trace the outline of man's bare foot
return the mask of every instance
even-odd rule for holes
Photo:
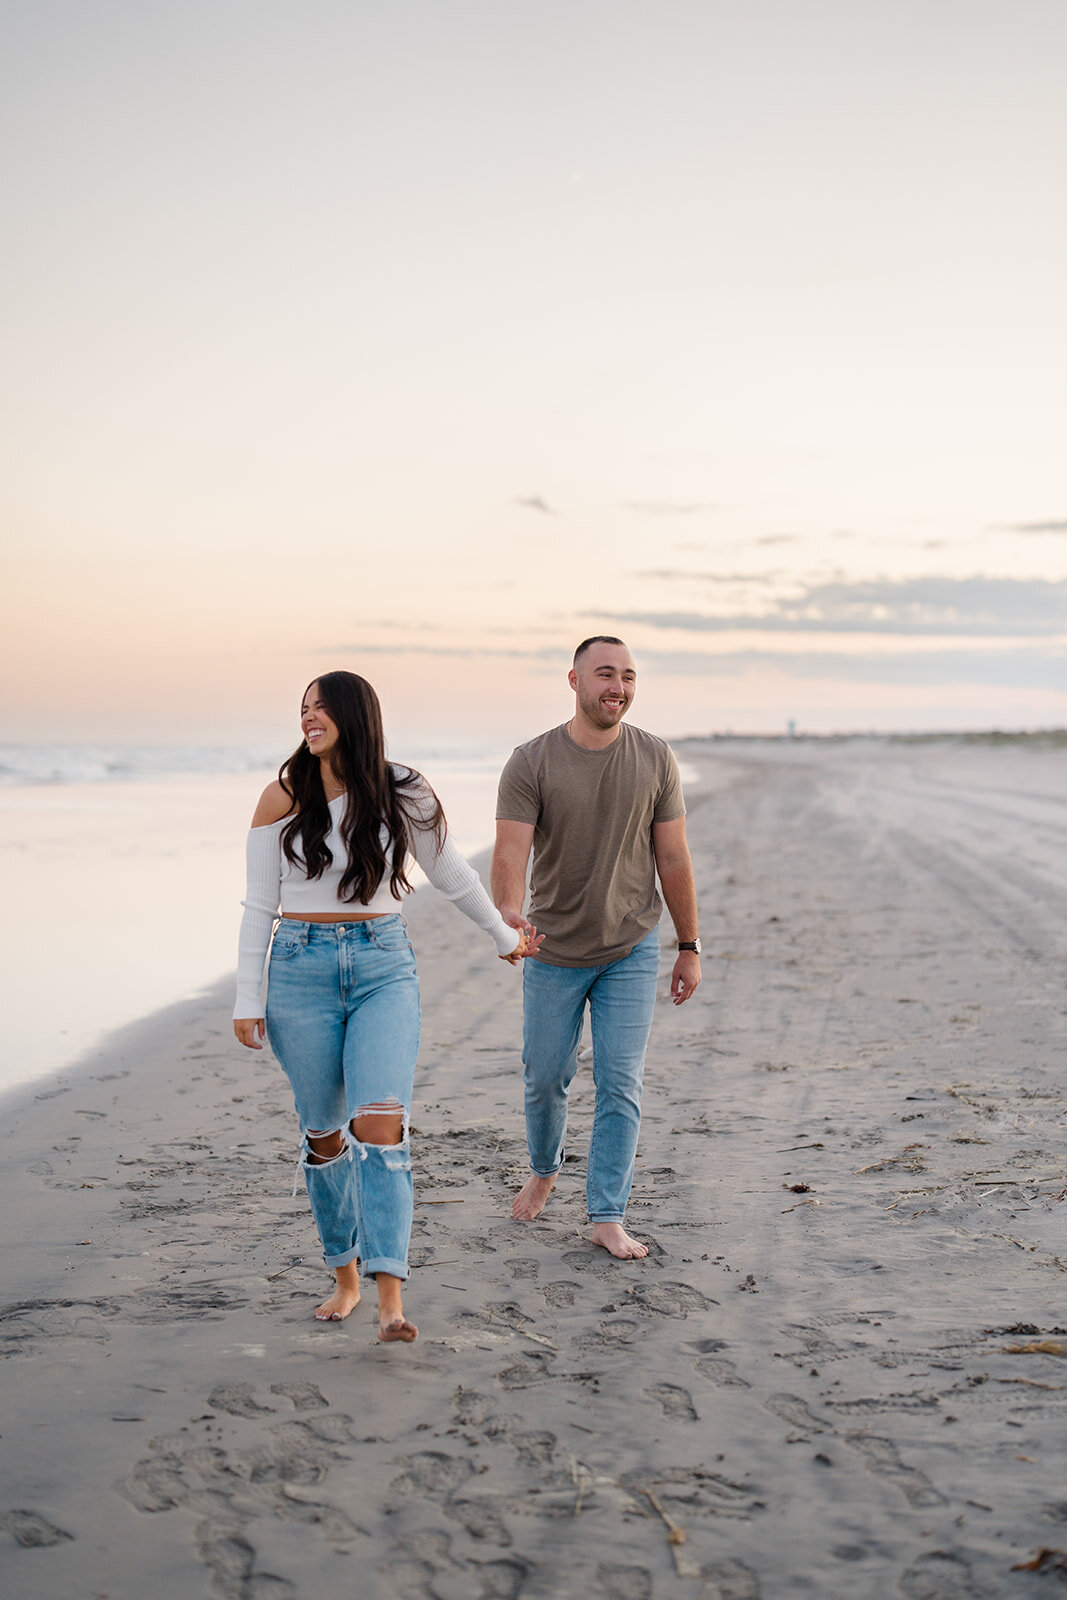
[[[388,1322],[380,1320],[379,1327],[379,1341],[384,1342],[414,1342],[418,1334],[418,1328],[404,1317],[400,1316]]]
[[[336,1287],[333,1293],[315,1309],[315,1319],[321,1321],[340,1321],[345,1319],[360,1301],[359,1274],[359,1264],[358,1260],[340,1268],[335,1269]]]
[[[379,1340],[383,1342],[413,1342],[418,1336],[417,1327],[404,1317],[401,1300],[403,1280],[390,1274],[380,1273],[376,1275],[379,1307]]]
[[[647,1256],[649,1252],[648,1246],[630,1237],[619,1222],[597,1222],[593,1224],[592,1235],[593,1242],[608,1250],[610,1254],[620,1259],[638,1259]]]
[[[532,1220],[540,1215],[555,1184],[557,1174],[553,1173],[547,1176],[532,1174],[525,1182],[515,1198],[512,1209],[513,1220]]]

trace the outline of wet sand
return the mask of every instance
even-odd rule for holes
[[[1067,1126],[1063,1069],[1067,1028],[1067,753],[1060,747],[798,742],[679,746],[702,780],[688,798],[706,952],[704,985],[684,1009],[660,1001],[648,1060],[642,1145],[628,1224],[652,1246],[646,1262],[618,1263],[588,1243],[582,1189],[591,1104],[588,1068],[574,1088],[571,1154],[543,1218],[515,1225],[509,1199],[525,1173],[518,1062],[519,979],[451,908],[422,890],[409,912],[423,985],[424,1029],[415,1112],[416,1217],[407,1310],[422,1331],[414,1347],[377,1344],[373,1286],[345,1325],[318,1326],[310,1312],[325,1283],[304,1196],[289,1198],[296,1153],[287,1090],[273,1062],[242,1052],[230,1035],[228,985],[114,1037],[106,1054],[58,1086],[8,1100],[0,1150],[5,1235],[0,1583],[8,1600],[54,1596],[255,1599],[399,1596],[403,1599],[779,1600],[781,1596],[985,1600],[1058,1592],[1067,1558],[1045,1555],[1038,1572],[1013,1569],[1067,1545]]]

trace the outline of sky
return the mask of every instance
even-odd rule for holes
[[[1067,724],[1067,470],[1065,466],[1067,6],[1055,0],[282,0],[37,0],[2,8],[0,117],[7,244],[0,260],[5,467],[0,492],[4,553],[0,738],[290,743],[303,685],[326,667],[360,671],[380,689],[392,744],[516,743],[569,714],[566,670],[576,641],[594,632],[624,636],[640,667],[633,720],[663,734],[1062,726]]]

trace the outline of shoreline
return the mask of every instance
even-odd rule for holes
[[[1012,1568],[1062,1544],[1067,1358],[1062,1216],[1067,1190],[1067,1110],[1062,1082],[1067,901],[1062,799],[1002,792],[969,753],[877,753],[698,751],[703,781],[690,794],[690,830],[704,912],[705,984],[686,1008],[659,999],[648,1060],[640,1163],[627,1222],[653,1249],[646,1262],[618,1263],[588,1243],[582,1188],[591,1103],[588,1067],[576,1079],[568,1160],[545,1214],[530,1225],[510,1222],[510,1197],[525,1173],[519,1060],[519,978],[444,901],[421,890],[409,917],[419,959],[425,1025],[413,1113],[417,1206],[407,1307],[422,1332],[412,1347],[378,1345],[372,1294],[344,1325],[315,1325],[311,1306],[325,1281],[304,1196],[289,1198],[297,1150],[287,1086],[270,1059],[243,1052],[230,1035],[228,982],[124,1029],[59,1092],[8,1091],[0,1167],[9,1234],[3,1319],[11,1398],[1,1444],[0,1563],[9,1600],[68,1594],[282,1600],[287,1596],[517,1597],[626,1596],[773,1600],[783,1592],[854,1599],[1037,1596],[1048,1579]]]
[[[8,824],[1,856],[10,925],[19,935],[8,939],[6,974],[9,994],[0,1095],[24,1085],[42,1085],[108,1053],[111,1035],[209,987],[232,973],[244,887],[244,838],[264,772],[146,774],[136,781],[59,783],[54,785],[0,785],[0,807]],[[474,764],[434,773],[448,801],[451,828],[460,850],[484,849],[495,784],[484,767]],[[96,908],[82,921],[90,936],[79,941],[77,959],[65,962],[60,981],[55,970],[56,919],[51,907],[73,903]],[[151,927],[145,926],[145,893],[153,905]]]

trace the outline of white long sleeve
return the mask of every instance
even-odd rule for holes
[[[520,933],[507,925],[490,899],[476,872],[456,848],[446,827],[438,850],[430,823],[436,808],[436,800],[428,783],[420,776],[420,786],[404,795],[404,807],[411,821],[408,830],[409,847],[417,863],[435,889],[448,899],[466,916],[491,937],[499,955],[509,955],[519,946]]]
[[[273,824],[249,829],[246,845],[247,888],[238,942],[237,989],[234,1019],[263,1017],[262,985],[267,954],[280,902],[281,867],[281,834],[284,820]]]
[[[304,914],[359,912],[382,915],[398,913],[402,906],[391,896],[388,868],[374,896],[367,902],[340,901],[336,895],[345,860],[339,832],[344,797],[331,803],[335,826],[327,840],[335,860],[320,879],[312,880],[283,857],[280,839],[286,820],[249,830],[246,847],[247,886],[238,944],[237,989],[234,1019],[264,1016],[263,979],[273,928],[279,911],[299,919]],[[476,873],[455,846],[446,830],[438,850],[432,831],[424,825],[434,801],[427,785],[424,791],[405,797],[412,821],[408,830],[410,851],[432,886],[490,937],[499,955],[509,955],[519,946],[520,934],[503,921]]]
[[[446,831],[438,852],[432,833],[413,826],[408,833],[415,859],[434,888],[491,937],[499,955],[509,955],[519,946],[519,931],[508,926],[490,899],[475,870],[460,853]]]

